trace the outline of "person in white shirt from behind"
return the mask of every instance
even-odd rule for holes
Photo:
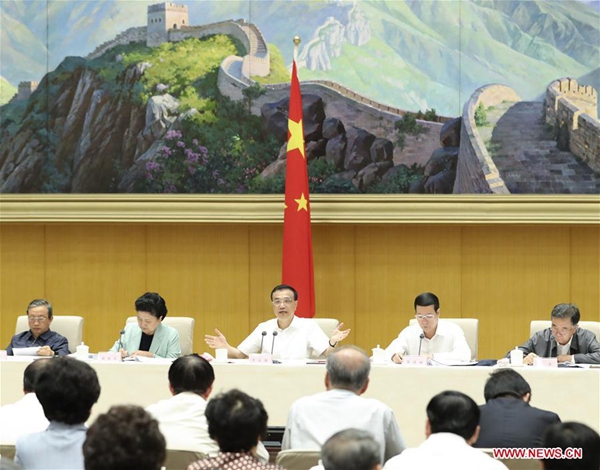
[[[472,446],[479,436],[479,423],[480,410],[476,403],[469,397],[461,392],[453,391],[445,391],[434,396],[430,401],[427,407],[426,435],[427,439],[418,447],[405,450],[402,454],[389,460],[384,466],[384,470],[403,470],[408,469],[431,470],[508,470],[504,464]]]
[[[40,432],[45,430],[48,426],[49,422],[45,416],[43,409],[36,396],[35,391],[35,382],[39,373],[50,361],[42,358],[34,361],[25,368],[23,379],[23,388],[24,396],[20,400],[13,404],[8,404],[0,407],[0,444],[5,445],[15,445],[17,439],[22,435]]]
[[[417,296],[414,302],[415,315],[418,324],[406,327],[392,343],[385,350],[386,357],[397,363],[402,363],[404,355],[425,355],[430,359],[442,361],[448,360],[468,362],[471,358],[471,352],[462,329],[454,323],[440,319],[440,309],[438,296],[428,292]]]
[[[382,462],[402,452],[405,446],[393,412],[388,406],[378,400],[361,396],[367,389],[369,383],[370,361],[364,350],[354,346],[343,346],[327,356],[325,383],[327,391],[301,398],[294,402],[289,412],[287,424],[282,443],[282,450],[291,449],[310,449],[317,450],[336,432],[349,428],[368,429],[380,446],[380,461]]]
[[[147,407],[146,411],[159,422],[159,427],[166,440],[166,447],[170,450],[181,450],[199,452],[215,457],[219,452],[219,446],[217,442],[210,438],[205,413],[208,398],[212,391],[215,377],[213,367],[203,358],[195,354],[191,354],[177,359],[171,365],[168,372],[169,386],[172,397]],[[269,453],[260,441],[257,448],[257,457],[264,462],[268,461]]]
[[[311,468],[311,470],[381,470],[382,466],[381,461],[381,452],[379,444],[374,439],[372,434],[367,431],[358,429],[351,428],[339,432],[330,437],[323,446],[321,452],[320,465]]]
[[[295,317],[295,312],[298,305],[298,292],[291,286],[283,284],[275,287],[271,292],[271,300],[275,318],[259,324],[253,332],[236,348],[230,345],[223,334],[219,330],[215,329],[216,336],[205,335],[205,341],[211,348],[228,348],[228,358],[246,359],[251,353],[272,353],[275,359],[305,359],[310,357],[312,353],[318,356],[324,356],[333,351],[338,342],[342,341],[349,334],[350,330],[341,330],[343,323],[338,324],[329,339],[313,319]]]

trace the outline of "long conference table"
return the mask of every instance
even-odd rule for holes
[[[483,392],[485,381],[494,368],[470,366],[456,367],[430,367],[389,365],[373,365],[368,388],[364,396],[381,400],[393,409],[406,444],[410,447],[420,444],[425,438],[426,405],[434,395],[445,390],[458,390],[470,396],[479,404],[484,404]],[[285,426],[290,405],[300,397],[324,391],[325,366],[321,364],[291,363],[277,364],[254,364],[247,361],[232,361],[228,363],[213,363],[216,377],[213,394],[233,388],[237,388],[263,401],[269,415],[269,425]],[[517,369],[529,383],[532,389],[532,406],[556,412],[563,421],[575,421],[584,423],[600,433],[600,369],[548,368],[521,367]],[[93,408],[89,423],[114,404],[136,404],[144,407],[171,396],[168,387],[169,362],[116,362],[88,361],[98,374],[101,390],[99,401]],[[0,362],[0,405],[12,403],[21,398],[23,371],[31,360],[11,357]]]

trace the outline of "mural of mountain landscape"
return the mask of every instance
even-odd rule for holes
[[[304,122],[311,192],[316,193],[600,193],[600,125],[596,95],[600,87],[600,1],[550,0],[462,0],[184,1],[174,2],[102,0],[82,2],[3,0],[1,4],[0,85],[0,193],[279,193],[284,188],[287,105],[294,34],[303,38],[296,55],[304,98]]]

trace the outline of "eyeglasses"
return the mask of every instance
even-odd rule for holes
[[[276,299],[272,300],[273,305],[278,306],[282,304],[289,305],[291,305],[293,301],[293,299],[289,298],[284,298],[282,299]]]
[[[37,323],[36,322],[42,323],[48,319],[48,317],[37,316],[39,317],[28,316],[28,320],[33,323]]]
[[[417,319],[418,320],[422,320],[424,319],[431,320],[436,316],[433,314],[429,314],[423,315],[419,314],[415,314],[415,316]]]
[[[572,330],[574,328],[572,327],[565,327],[559,328],[556,326],[551,326],[551,331],[554,333],[560,332],[562,334],[566,334]]]

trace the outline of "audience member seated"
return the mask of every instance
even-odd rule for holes
[[[523,362],[530,366],[536,357],[557,357],[558,363],[600,364],[600,346],[593,332],[578,327],[580,312],[577,306],[573,304],[557,304],[551,312],[551,327],[536,333],[524,344],[518,347],[524,352]],[[510,350],[506,356],[510,356]]]
[[[478,439],[479,429],[478,423],[480,414],[478,405],[469,397],[461,392],[451,391],[445,391],[433,397],[427,406],[426,441],[416,448],[408,449],[385,464],[384,470],[403,470],[408,469],[431,470],[491,470],[508,469],[505,465],[477,449],[470,446]]]
[[[581,449],[582,453],[581,458],[546,459],[542,460],[542,466],[544,470],[596,470],[600,469],[600,437],[598,433],[589,427],[583,424],[574,422],[566,422],[552,425],[547,430],[542,440],[542,447],[548,449],[555,449],[560,448],[565,456],[567,449]]]
[[[471,357],[471,352],[462,329],[458,325],[440,318],[440,309],[438,297],[432,293],[422,293],[416,297],[414,303],[415,315],[418,324],[404,328],[399,335],[386,349],[386,357],[397,363],[402,363],[403,355],[426,355],[429,359],[442,360],[470,361]]]
[[[108,412],[99,416],[89,429],[83,447],[83,453],[85,464],[85,470],[160,470],[166,458],[165,438],[160,432],[158,424],[148,413],[138,406],[128,405],[130,406],[112,406]]]
[[[381,453],[380,446],[369,432],[357,429],[346,429],[335,434],[326,441],[322,448],[321,455],[321,460],[322,464],[310,470],[379,470],[383,467],[380,459]]]
[[[274,359],[302,359],[309,358],[312,353],[319,355],[327,355],[341,341],[348,336],[350,330],[341,330],[343,323],[338,325],[329,339],[313,319],[299,318],[294,315],[298,304],[298,293],[294,288],[288,285],[278,285],[271,291],[271,299],[275,318],[259,324],[253,332],[236,348],[230,345],[223,334],[219,330],[215,329],[216,336],[205,335],[205,341],[211,348],[227,348],[229,358],[246,358],[252,353],[273,353]]]
[[[89,418],[92,406],[97,402],[100,394],[100,387],[96,373],[87,363],[67,357],[51,360],[39,373],[35,385],[36,395],[43,408],[46,418],[51,422],[45,431],[24,436],[17,440],[15,462],[27,470],[47,470],[84,469],[82,446],[85,439],[87,429],[84,423]]]
[[[26,311],[30,328],[31,329],[13,336],[9,345],[6,349],[8,355],[13,355],[13,348],[24,348],[40,346],[40,350],[36,353],[40,356],[53,356],[57,355],[61,356],[70,354],[67,339],[61,335],[50,330],[50,326],[53,320],[52,306],[49,301],[42,299],[35,299],[27,307]]]
[[[530,406],[532,393],[529,385],[522,376],[512,369],[499,369],[488,378],[484,390],[485,404],[480,407],[480,429],[479,438],[473,447],[486,448],[535,448],[540,446],[544,431],[550,425],[561,421],[556,413],[546,411]]]
[[[24,396],[20,400],[13,404],[8,404],[0,407],[0,444],[5,445],[15,445],[17,439],[22,435],[40,432],[46,429],[49,423],[44,414],[43,409],[36,396],[35,391],[35,383],[39,373],[50,361],[42,359],[33,362],[26,367],[23,378],[23,388]]]
[[[172,397],[149,406],[145,409],[159,422],[160,430],[165,437],[167,444],[167,449],[199,452],[215,457],[219,451],[219,446],[209,435],[205,412],[208,398],[212,390],[215,377],[213,367],[203,358],[195,354],[177,358],[170,367],[168,372],[169,386]],[[257,450],[259,459],[265,462],[269,461],[269,453],[260,441]]]
[[[208,423],[209,436],[219,444],[220,452],[216,457],[212,457],[192,463],[187,470],[283,470],[280,466],[264,463],[258,460],[256,456],[256,450],[260,439],[266,437],[268,416],[261,401],[251,397],[237,389],[233,389],[217,396],[209,401],[205,413]]]
[[[310,449],[319,450],[330,437],[337,432],[349,428],[368,429],[380,447],[380,461],[384,461],[402,452],[405,446],[393,412],[388,406],[375,399],[360,397],[369,387],[370,359],[363,350],[354,346],[344,346],[329,354],[326,366],[325,384],[327,391],[299,399],[291,406],[281,449]]]
[[[135,358],[136,356],[170,358],[178,358],[181,354],[179,334],[176,329],[162,323],[168,312],[165,301],[159,294],[147,292],[135,301],[135,307],[137,314],[137,324],[133,323],[127,324],[121,338],[115,342],[110,351],[120,351],[122,356]]]

